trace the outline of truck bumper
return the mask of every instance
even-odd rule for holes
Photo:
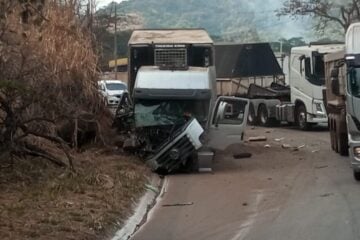
[[[328,123],[328,119],[327,115],[323,114],[325,115],[319,115],[307,114],[307,122],[312,123]]]
[[[356,171],[360,171],[360,156],[355,156],[354,151],[355,148],[360,148],[360,141],[353,141],[349,139],[349,152],[351,159],[351,164],[352,168]]]

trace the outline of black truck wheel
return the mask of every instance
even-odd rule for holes
[[[343,156],[347,156],[349,155],[348,150],[348,139],[346,134],[342,133],[343,134],[337,133],[337,149],[340,155]]]
[[[306,109],[304,105],[300,105],[297,109],[296,113],[297,113],[296,119],[298,124],[298,126],[301,130],[305,131],[309,130],[311,126],[307,121],[307,113]]]
[[[255,111],[253,104],[251,104],[249,108],[249,110],[248,121],[249,125],[257,125],[258,123],[258,116],[256,116]]]
[[[353,170],[353,174],[354,178],[356,181],[360,181],[360,172],[355,170]]]
[[[262,104],[259,107],[258,111],[258,115],[259,121],[261,126],[269,126],[269,122],[268,111],[266,105]]]

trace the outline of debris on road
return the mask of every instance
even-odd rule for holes
[[[145,184],[145,189],[150,190],[157,194],[159,193],[159,192],[158,188],[154,187],[154,186],[147,184]]]
[[[285,138],[283,136],[282,138],[279,138],[273,139],[277,142],[279,142],[284,140]]]
[[[319,149],[315,149],[317,150],[313,150],[312,153],[316,153],[320,151]]]
[[[282,144],[282,148],[284,149],[288,149],[292,147],[291,145],[287,144]]]
[[[252,142],[267,141],[267,137],[263,136],[259,136],[255,137],[249,137],[248,141],[249,140],[251,142]]]
[[[321,166],[317,166],[314,168],[319,169],[327,168],[329,166],[327,165],[323,165]]]
[[[253,155],[250,153],[237,153],[239,154],[234,154],[233,157],[235,159],[249,158]]]
[[[195,204],[192,202],[185,202],[187,203],[182,203],[168,204],[163,204],[162,207],[169,207],[184,206],[189,206]]]
[[[271,148],[271,145],[267,144],[263,146],[265,147],[263,148]]]
[[[333,193],[326,193],[319,196],[322,197],[327,197],[332,196],[335,194]]]

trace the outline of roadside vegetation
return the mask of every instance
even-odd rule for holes
[[[138,160],[125,156],[114,145],[115,134],[111,128],[112,119],[100,98],[97,90],[98,70],[98,47],[91,29],[91,19],[86,8],[78,1],[32,0],[22,1],[0,0],[0,239],[97,239],[111,236],[129,214],[136,198],[142,193],[149,174],[145,168]]]

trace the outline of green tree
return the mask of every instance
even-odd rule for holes
[[[304,16],[311,16],[316,20],[315,25],[315,30],[323,33],[330,24],[335,23],[345,31],[347,30],[351,23],[356,21],[360,21],[360,0],[341,0],[337,1],[319,0],[286,0],[281,8],[277,12],[277,16],[289,16],[295,19]]]

